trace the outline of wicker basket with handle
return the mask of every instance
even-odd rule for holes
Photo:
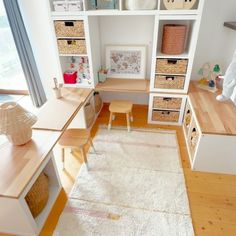
[[[26,196],[25,199],[34,218],[36,218],[42,211],[46,205],[48,201],[49,195],[49,180],[46,174],[42,173],[40,175],[35,182]]]
[[[193,8],[197,1],[198,0],[163,0],[164,6],[169,10],[182,9],[186,10],[191,9]]]
[[[99,93],[97,92],[95,92],[94,94],[94,98],[95,110],[96,114],[97,113],[101,110],[102,104],[102,99]]]
[[[93,123],[95,119],[95,112],[93,107],[91,103],[92,102],[88,102],[86,105],[85,103],[84,110],[86,121],[87,128],[90,128]]]
[[[152,119],[153,121],[168,122],[178,122],[179,118],[180,112],[174,111],[166,111],[160,110],[158,111],[153,111],[152,115]]]
[[[69,39],[71,40],[65,39],[59,39],[57,40],[58,44],[59,53],[62,54],[85,54],[87,53],[86,46],[86,41],[83,39]]]
[[[83,21],[54,21],[55,30],[57,38],[58,37],[85,37],[84,29],[84,25]]]
[[[173,75],[169,76],[161,75],[156,75],[155,78],[155,88],[166,89],[182,89],[184,88],[185,78],[184,76],[171,76]]]
[[[187,70],[188,62],[188,60],[186,59],[157,59],[156,66],[156,73],[169,74],[185,74]]]
[[[168,25],[164,25],[163,29],[162,46],[161,51],[163,54],[176,55],[181,54],[184,52],[185,48],[186,34],[187,30],[187,26],[186,25],[182,25],[166,24]]]
[[[181,108],[182,100],[182,98],[178,98],[164,97],[157,97],[157,96],[153,98],[153,108],[156,109],[173,109],[177,110]]]

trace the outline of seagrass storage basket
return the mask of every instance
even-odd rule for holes
[[[152,115],[152,119],[153,121],[168,122],[178,122],[179,118],[180,112],[176,111],[166,111],[160,110],[158,111],[153,111]]]
[[[172,109],[177,110],[181,108],[182,100],[182,98],[178,98],[164,97],[157,97],[157,96],[153,98],[153,108],[156,109]]]
[[[187,70],[188,62],[188,60],[186,59],[157,59],[156,64],[156,73],[169,74],[185,74]]]
[[[86,123],[87,128],[90,128],[93,123],[95,119],[95,112],[93,107],[91,103],[92,102],[88,102],[86,105],[85,103],[84,110],[85,115]]]
[[[46,205],[48,201],[49,195],[49,180],[47,175],[43,173],[42,172],[35,182],[26,196],[25,199],[34,218],[36,218],[42,211]]]
[[[54,21],[55,30],[57,38],[58,37],[85,37],[84,29],[84,25],[83,21]]]
[[[197,2],[199,0],[163,0],[164,5],[166,9],[171,10],[181,9],[186,10],[192,9]]]
[[[186,38],[187,26],[185,25],[180,25],[168,24],[163,26],[163,30],[162,45],[161,52],[164,54],[174,55],[178,55],[183,53],[185,49],[185,44]]]
[[[166,89],[182,89],[184,88],[185,78],[184,76],[170,76],[160,75],[156,75],[155,78],[155,88]]]
[[[101,109],[102,105],[102,99],[99,93],[97,92],[95,92],[94,95],[94,101],[95,107],[95,111],[96,115]]]
[[[86,45],[86,41],[83,39],[59,39],[57,40],[58,44],[59,53],[62,54],[87,54]]]

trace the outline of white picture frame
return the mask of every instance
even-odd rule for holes
[[[144,45],[135,45],[131,46],[123,45],[107,45],[106,48],[106,67],[108,70],[108,78],[134,79],[145,79],[146,77],[146,46]]]

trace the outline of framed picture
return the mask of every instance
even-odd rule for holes
[[[130,46],[116,45],[112,46],[108,45],[107,47],[106,45],[106,66],[109,70],[108,75],[108,77],[113,78],[124,78],[131,79],[129,78],[140,79],[145,79],[146,77],[146,46]]]

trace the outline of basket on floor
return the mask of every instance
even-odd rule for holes
[[[25,199],[34,218],[36,218],[42,211],[46,205],[48,201],[49,195],[49,180],[47,175],[43,173],[42,172],[35,182],[26,196]]]

